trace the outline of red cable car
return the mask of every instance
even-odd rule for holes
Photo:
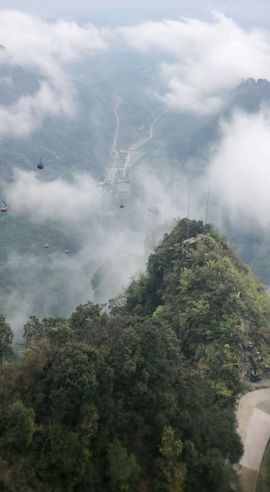
[[[0,207],[0,211],[2,212],[6,212],[8,211],[8,207],[5,201],[2,201],[2,206]]]

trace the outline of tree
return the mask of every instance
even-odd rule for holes
[[[96,362],[97,356],[96,351],[85,345],[79,344],[67,344],[57,351],[55,358],[52,362],[47,372],[47,380],[49,384],[47,398],[49,399],[51,416],[57,421],[64,422],[70,425],[77,420],[79,411],[82,406],[92,403],[98,382],[96,376]]]
[[[134,490],[135,485],[138,480],[140,472],[140,468],[136,461],[135,455],[131,454],[128,455],[127,449],[123,447],[119,441],[114,441],[109,445],[108,456],[108,475],[110,486],[110,490],[113,492],[128,492]]]
[[[8,358],[12,355],[13,351],[12,350],[12,344],[14,336],[11,329],[9,325],[6,321],[4,316],[0,314],[0,364],[2,365],[4,360]]]
[[[50,484],[54,490],[65,491],[73,491],[76,484],[80,484],[86,474],[91,462],[91,453],[88,440],[77,432],[71,430],[64,426],[55,423],[43,429],[43,448],[42,453],[37,459],[35,464],[39,475],[47,486]]]
[[[1,453],[14,490],[44,491],[49,490],[131,492],[135,490],[153,490],[161,492],[230,492],[238,490],[233,465],[238,462],[242,451],[240,440],[236,433],[235,398],[241,387],[238,363],[243,337],[249,339],[262,332],[265,348],[269,353],[270,339],[269,325],[270,315],[269,301],[260,285],[237,259],[229,246],[210,226],[185,220],[180,221],[149,258],[147,271],[132,283],[120,301],[111,304],[113,310],[105,312],[104,307],[90,302],[78,307],[68,320],[43,319],[40,323],[35,317],[26,325],[27,348],[17,364],[6,364],[1,372],[0,389],[2,407],[0,415],[0,435],[3,439]],[[27,430],[25,409],[33,408],[36,416],[35,432],[29,440],[25,430],[21,436],[15,422],[22,421],[21,428]],[[188,225],[191,235],[201,235],[188,249],[183,245]],[[17,414],[12,406],[19,399],[24,407]],[[18,468],[26,486],[20,488],[17,484]],[[22,454],[17,451],[20,441]]]
[[[61,318],[49,318],[47,319],[45,318],[41,321],[37,318],[35,316],[31,316],[28,322],[24,326],[24,332],[23,336],[25,340],[27,346],[34,344],[43,339],[47,338],[51,340],[53,344],[57,345],[61,345],[67,342],[71,337],[71,331],[70,324],[65,320]]]
[[[70,318],[70,326],[74,340],[86,342],[91,340],[92,341],[99,337],[99,332],[105,326],[108,319],[107,313],[103,312],[103,308],[101,305],[95,304],[93,302],[89,302],[84,305],[79,305],[76,309],[72,314]]]
[[[31,342],[35,342],[45,334],[45,332],[44,325],[40,322],[38,318],[34,316],[30,316],[30,318],[28,322],[24,325],[24,331],[23,336],[25,340],[26,344],[30,344]]]
[[[163,433],[162,438],[160,449],[161,458],[160,459],[160,468],[166,483],[168,492],[184,492],[184,486],[186,474],[186,467],[181,458],[183,447],[181,440],[176,438],[174,430],[170,426],[166,426]]]
[[[35,418],[33,408],[27,408],[21,401],[17,401],[6,410],[1,416],[1,420],[0,427],[2,431],[1,433],[0,444],[1,447],[10,451],[14,451],[20,454],[24,454],[31,445],[35,428]]]

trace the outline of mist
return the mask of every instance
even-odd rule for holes
[[[156,230],[156,246],[164,233],[172,227],[174,218],[186,215],[187,203],[187,182],[175,181],[175,177],[149,173],[141,167],[134,177],[138,196],[134,197],[125,197],[125,207],[122,211],[119,207],[119,196],[110,196],[90,176],[78,175],[67,181],[58,179],[50,181],[41,180],[33,173],[15,169],[13,179],[6,187],[6,195],[13,208],[12,213],[18,218],[23,217],[24,221],[46,227],[51,224],[65,234],[66,239],[61,249],[54,235],[48,243],[45,233],[43,240],[47,246],[40,242],[33,243],[30,251],[22,254],[13,251],[9,253],[6,265],[9,277],[14,286],[11,293],[6,298],[4,308],[19,340],[22,330],[22,326],[29,316],[34,313],[40,317],[56,316],[67,317],[78,304],[91,300],[104,303],[121,293],[134,276],[145,269],[149,250],[146,245],[146,239],[152,226],[149,210],[155,207],[158,211]],[[193,202],[192,216],[196,215]],[[23,199],[27,188],[27,200]]]
[[[245,30],[223,14],[215,14],[211,21],[202,21],[197,19],[183,18],[178,21],[168,20],[161,22],[146,22],[137,26],[120,28],[119,31],[131,48],[144,52],[148,51],[158,53],[162,60],[160,67],[160,76],[165,88],[164,93],[159,96],[171,110],[186,111],[201,115],[216,113],[223,108],[228,97],[228,91],[233,89],[242,79],[254,76],[256,78],[270,77],[269,59],[270,55],[269,35],[264,31],[259,29]]]
[[[210,13],[204,17],[182,17],[175,19],[148,20],[139,24],[98,27],[88,23],[61,19],[50,20],[17,11],[0,11],[0,22],[3,47],[0,51],[0,63],[14,92],[12,101],[0,104],[0,135],[2,146],[10,142],[30,143],[39,130],[49,131],[51,121],[64,123],[60,130],[65,135],[65,122],[82,118],[82,105],[85,112],[81,128],[88,130],[88,119],[93,118],[97,137],[103,131],[108,157],[102,157],[98,168],[92,166],[89,152],[89,166],[81,167],[80,158],[73,166],[51,167],[49,172],[25,169],[17,156],[8,163],[10,172],[0,188],[10,212],[2,219],[11,240],[2,271],[8,287],[4,288],[2,306],[19,340],[23,324],[32,313],[40,317],[57,316],[66,317],[81,303],[91,300],[103,303],[122,292],[134,276],[145,269],[148,255],[154,249],[146,244],[155,227],[155,246],[162,238],[163,234],[171,229],[176,218],[187,217],[205,220],[207,213],[207,196],[209,184],[212,190],[208,219],[223,228],[224,216],[232,227],[247,229],[251,222],[259,227],[268,227],[269,132],[270,114],[266,103],[253,113],[231,106],[233,90],[242,80],[252,76],[270,78],[270,49],[269,32],[259,27],[248,28],[224,14]],[[204,125],[216,126],[215,140],[204,146],[201,157],[192,153],[192,139],[196,139]],[[110,167],[130,185],[123,193],[115,180],[106,188],[104,179]],[[166,144],[166,138],[175,148],[179,138],[191,151],[172,159]],[[26,86],[17,86],[13,71],[19,67],[26,78]],[[115,134],[115,96],[119,101],[119,134]],[[79,98],[81,87],[94,93],[97,100]],[[131,80],[129,72],[136,76],[134,86],[126,88],[125,82]],[[109,63],[117,65],[114,70],[105,72]],[[98,140],[90,135],[93,150]],[[71,133],[64,145],[72,145]],[[97,68],[87,61],[97,59]],[[92,115],[89,101],[96,104]],[[73,137],[80,142],[80,130]],[[25,90],[30,79],[33,89]],[[151,215],[156,210],[155,225]],[[123,171],[126,161],[129,167]]]
[[[56,2],[51,0],[44,2],[40,0],[12,0],[12,8],[27,12],[31,12],[46,19],[58,19],[75,20],[79,22],[90,21],[102,26],[106,25],[117,26],[121,24],[129,25],[138,23],[149,19],[153,20],[174,19],[184,16],[205,19],[209,19],[212,11],[221,11],[247,27],[253,26],[254,24],[266,27],[269,27],[269,3],[265,0],[256,3],[252,0],[239,0],[236,2],[233,0],[211,0],[205,4],[199,0],[182,0],[180,4],[177,0],[167,0],[165,5],[162,0],[148,0],[148,2],[140,0],[92,0],[90,4],[88,0],[60,0]],[[6,9],[6,3],[4,0],[0,0],[0,9]]]
[[[39,223],[50,220],[68,228],[73,228],[82,227],[89,218],[97,213],[101,205],[102,197],[102,191],[97,182],[89,175],[75,175],[72,180],[67,181],[62,178],[46,181],[42,180],[35,172],[27,172],[17,168],[14,172],[12,183],[6,185],[6,198],[12,205],[13,209],[18,209],[18,213],[28,217],[31,221]],[[27,199],[25,199],[25,190],[27,190]]]
[[[1,10],[0,15],[1,47],[0,64],[5,71],[9,69],[11,85],[12,83],[12,69],[19,67],[27,71],[34,71],[37,81],[38,88],[30,94],[18,94],[17,98],[9,105],[0,104],[0,137],[22,137],[28,135],[41,126],[46,116],[55,117],[63,116],[72,118],[76,113],[75,90],[66,70],[66,66],[107,47],[105,31],[101,32],[95,27],[90,25],[83,27],[74,22],[68,22],[61,20],[54,23],[48,23],[33,15],[11,10]],[[19,87],[14,87],[15,95]]]
[[[221,131],[221,137],[219,143],[212,151],[208,172],[208,180],[212,183],[213,192],[219,204],[232,224],[238,228],[246,227],[252,221],[262,227],[268,227],[270,223],[269,214],[270,201],[269,190],[270,166],[270,110],[266,108],[255,114],[249,114],[241,112],[236,112],[229,121],[222,121],[220,125]]]

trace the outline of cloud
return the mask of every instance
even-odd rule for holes
[[[135,174],[140,192],[136,205],[137,209],[136,213],[141,215],[142,217],[147,215],[151,209],[158,209],[158,214],[157,219],[160,224],[171,224],[175,217],[182,217],[187,215],[187,207],[189,184],[188,180],[184,174],[180,172],[173,172],[169,167],[169,162],[163,168],[158,166],[156,170],[150,170],[146,168],[140,167]],[[149,220],[146,218],[144,226],[147,228],[149,225]],[[195,211],[193,206],[193,215]],[[193,186],[195,192],[195,184]]]
[[[0,104],[0,137],[9,136],[23,136],[31,134],[42,122],[46,116],[73,115],[76,111],[74,101],[74,89],[66,71],[66,65],[87,56],[107,48],[108,31],[97,28],[91,25],[81,26],[74,22],[68,22],[61,20],[57,22],[45,22],[35,16],[11,10],[1,10],[0,15],[0,41],[3,47],[0,52],[0,67],[8,67],[12,70],[20,67],[37,79],[38,89],[30,94],[18,94],[16,101],[9,105]]]
[[[154,52],[158,59],[160,80],[164,88],[159,97],[170,109],[190,112],[201,115],[214,114],[223,108],[230,90],[246,77],[270,78],[270,50],[269,33],[261,29],[244,29],[222,14],[216,14],[208,21],[182,17],[178,20],[151,21],[128,27],[120,27],[113,30],[61,20],[54,22],[46,22],[35,16],[16,11],[2,10],[0,14],[0,43],[6,48],[0,50],[0,66],[21,67],[36,78],[38,88],[30,94],[18,94],[16,101],[8,105],[0,105],[0,137],[13,135],[19,137],[28,135],[41,125],[46,116],[71,116],[76,113],[75,90],[68,74],[67,65],[75,62],[79,59],[107,49],[110,41],[111,51],[115,47],[114,43],[118,38],[132,49],[144,52]]]
[[[121,227],[116,228],[114,223],[105,225],[102,221],[97,220],[80,229],[76,250],[70,247],[70,254],[66,255],[63,246],[55,241],[48,249],[44,249],[37,244],[26,253],[17,253],[10,248],[5,268],[12,286],[11,290],[2,295],[2,310],[7,316],[15,332],[17,339],[21,337],[23,325],[32,313],[40,317],[59,316],[67,317],[74,310],[77,305],[91,299],[97,302],[105,302],[119,293],[120,288],[128,284],[132,276],[144,267],[145,259],[142,234],[129,228]],[[97,271],[95,290],[92,290],[91,280]],[[76,230],[73,222],[72,233]]]
[[[222,109],[229,91],[233,88],[244,78],[252,77],[257,78],[270,77],[270,50],[269,33],[263,30],[255,29],[246,30],[239,26],[231,19],[221,14],[215,14],[210,22],[196,19],[181,18],[177,21],[171,20],[165,20],[161,22],[145,22],[137,26],[121,27],[117,31],[133,49],[143,52],[154,52],[163,60],[160,66],[160,76],[165,88],[161,98],[171,109],[186,111],[205,115],[214,113]]]
[[[44,226],[44,241],[48,230],[48,221],[60,232],[60,237],[51,235],[48,249],[42,248],[42,240],[39,236],[25,252],[13,251],[14,243],[9,248],[3,275],[7,275],[12,289],[2,298],[2,306],[19,339],[24,321],[33,313],[39,316],[68,316],[77,305],[89,299],[93,299],[97,302],[105,302],[118,294],[121,288],[128,285],[133,275],[144,269],[146,261],[145,239],[152,225],[147,208],[159,207],[160,213],[157,218],[157,236],[158,240],[169,228],[173,218],[186,213],[187,195],[184,189],[186,182],[177,180],[175,176],[166,176],[159,171],[148,173],[142,166],[135,177],[138,196],[136,200],[127,196],[125,200],[125,208],[120,210],[118,196],[105,195],[103,191],[90,176],[82,175],[75,176],[69,181],[61,179],[45,181],[38,174],[15,169],[13,179],[5,185],[6,198],[10,207],[10,216],[23,216],[26,230],[31,230],[31,221]],[[90,281],[97,271],[94,291]],[[70,254],[65,255],[65,248],[70,249]]]
[[[269,211],[270,207],[270,195],[269,191],[270,173],[270,111],[265,109],[256,114],[248,114],[236,111],[231,120],[221,123],[221,140],[212,151],[207,180],[211,183],[211,187],[217,201],[233,225],[240,229],[253,221],[263,227],[270,225]]]
[[[7,296],[2,296],[2,309],[6,314],[15,334],[17,340],[21,338],[23,326],[28,319],[30,315],[35,314],[40,317],[59,316],[65,316],[69,315],[78,303],[85,302],[91,297],[92,293],[90,282],[91,276],[91,269],[88,264],[87,258],[76,254],[68,256],[63,252],[46,250],[46,254],[42,255],[34,254],[21,254],[10,251],[8,258],[6,267],[13,282],[14,286]]]
[[[67,315],[79,303],[92,297],[91,279],[96,270],[101,267],[101,290],[96,301],[104,301],[117,294],[119,287],[128,283],[131,276],[145,265],[144,240],[152,224],[147,210],[158,207],[160,211],[158,218],[160,235],[170,228],[173,218],[187,216],[189,189],[191,193],[190,217],[204,218],[208,182],[220,205],[227,213],[234,224],[257,220],[263,225],[268,223],[269,198],[267,186],[269,174],[270,150],[269,138],[270,116],[267,110],[262,110],[258,115],[249,115],[237,111],[230,120],[221,122],[219,141],[209,156],[210,167],[205,177],[191,180],[178,170],[170,171],[171,160],[164,152],[151,167],[151,159],[147,162],[147,151],[140,156],[140,165],[134,167],[132,178],[136,196],[128,196],[124,210],[120,211],[117,193],[106,199],[103,191],[91,176],[78,174],[68,181],[64,179],[44,180],[44,175],[15,169],[13,180],[5,184],[5,197],[10,207],[10,215],[23,215],[25,219],[46,226],[49,220],[63,233],[64,239],[51,245],[46,252],[38,242],[24,254],[10,251],[6,266],[14,287],[4,304],[9,317],[17,327],[32,312],[41,315]],[[160,97],[170,108],[202,115],[215,113],[222,108],[228,91],[244,77],[270,77],[268,33],[257,30],[244,30],[224,16],[217,16],[208,22],[191,19],[181,19],[177,21],[149,22],[133,27],[115,29],[112,40],[124,40],[133,49],[156,53],[164,89]],[[67,66],[82,57],[106,48],[109,32],[89,26],[82,27],[69,22],[46,23],[35,17],[6,11],[6,20],[0,12],[0,31],[5,49],[0,50],[0,65],[12,67],[18,66],[38,74],[39,86],[36,92],[21,95],[11,106],[0,106],[0,135],[27,135],[40,125],[45,116],[74,115],[74,89],[69,78]],[[65,240],[70,237],[75,250],[69,255],[64,254]]]
[[[50,181],[44,181],[33,172],[24,171],[19,169],[15,169],[14,174],[13,181],[5,185],[5,196],[12,213],[12,208],[17,213],[28,217],[33,222],[41,223],[50,220],[54,222],[58,222],[69,227],[75,227],[81,225],[98,211],[102,202],[102,190],[93,179],[90,175],[81,175],[75,176],[71,182],[60,178]]]

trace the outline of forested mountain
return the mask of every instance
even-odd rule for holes
[[[20,491],[84,491],[205,492],[230,492],[238,490],[237,476],[233,467],[241,457],[242,447],[236,432],[235,411],[236,398],[245,383],[245,374],[249,369],[249,362],[242,364],[248,357],[245,346],[256,346],[266,360],[269,356],[270,336],[269,328],[270,312],[269,299],[261,285],[238,259],[225,239],[213,227],[183,218],[150,256],[146,271],[133,280],[124,294],[112,300],[108,309],[90,302],[79,306],[68,319],[30,319],[24,330],[24,344],[16,359],[8,362],[11,338],[8,326],[1,317],[1,356],[6,362],[2,365],[0,385],[1,402],[0,425],[0,489],[7,492]]]

